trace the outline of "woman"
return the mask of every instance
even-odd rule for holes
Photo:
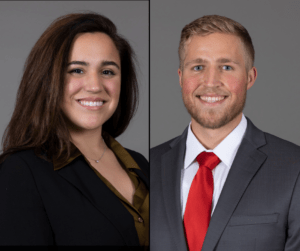
[[[142,155],[122,147],[114,138],[124,132],[134,113],[137,104],[138,90],[133,59],[133,52],[127,41],[117,34],[115,25],[105,17],[92,12],[85,14],[70,14],[55,20],[42,35],[33,48],[26,62],[24,74],[18,92],[15,110],[3,137],[3,152],[0,158],[0,245],[92,245],[143,246],[147,249],[149,244],[149,202],[148,163]]]

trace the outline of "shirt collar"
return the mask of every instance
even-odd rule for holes
[[[119,142],[109,135],[109,137],[106,143],[108,147],[112,150],[120,162],[128,169],[140,169],[140,168],[129,153],[122,146]],[[80,156],[84,156],[83,155],[76,146],[72,143],[71,144],[71,153],[69,158],[67,159],[59,158],[61,159],[54,159],[53,157],[53,163],[54,169],[55,171],[60,169],[64,167]]]
[[[237,151],[244,136],[247,126],[247,121],[243,113],[242,118],[240,122],[236,128],[228,135],[226,137],[223,141],[212,150],[207,150],[198,140],[194,134],[191,129],[191,122],[189,125],[186,143],[186,150],[184,164],[185,169],[191,165],[195,160],[198,155],[199,154],[204,151],[211,152],[215,153],[219,158],[226,166],[231,167],[233,161],[235,157]]]

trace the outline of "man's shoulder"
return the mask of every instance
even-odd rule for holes
[[[265,133],[267,144],[262,148],[269,153],[277,153],[279,152],[284,153],[289,155],[293,155],[295,154],[299,156],[300,159],[300,146],[287,140],[281,138],[266,132]]]
[[[247,119],[247,129],[244,138],[245,139],[251,143],[254,147],[259,149],[259,150],[268,154],[281,152],[291,153],[297,152],[300,158],[299,150],[300,152],[300,146],[296,144],[284,139],[269,133],[261,130],[256,127],[248,117]]]
[[[165,142],[150,149],[150,158],[152,158],[158,155],[162,155],[163,154],[169,150],[170,150],[171,146],[170,145],[174,142],[180,137],[182,136],[178,136]]]
[[[269,133],[264,132],[266,142],[267,143],[257,149],[259,151],[266,155],[267,159],[266,160],[267,167],[269,163],[274,168],[280,168],[284,167],[284,170],[289,170],[289,173],[293,173],[293,175],[298,176],[300,172],[300,146],[289,141],[276,136]]]

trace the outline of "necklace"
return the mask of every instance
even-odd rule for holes
[[[103,137],[102,139],[105,145],[105,148],[100,158],[97,160],[87,157],[88,158],[94,161],[96,162],[94,163],[99,163],[99,162],[103,156],[107,148],[106,144],[105,143]]]

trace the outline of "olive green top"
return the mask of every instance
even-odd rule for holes
[[[113,151],[119,162],[124,169],[127,173],[133,183],[135,187],[135,191],[133,200],[133,204],[132,204],[120,194],[118,190],[91,165],[87,158],[84,157],[86,161],[96,174],[119,199],[124,206],[133,217],[140,244],[141,246],[145,246],[145,250],[148,250],[149,246],[149,192],[146,186],[134,171],[134,169],[140,169],[140,168],[131,156],[114,138],[110,137],[108,142],[106,142],[109,148]],[[71,162],[78,157],[83,154],[77,148],[72,150],[70,158],[66,162],[59,163],[53,159],[54,171],[62,168]]]

